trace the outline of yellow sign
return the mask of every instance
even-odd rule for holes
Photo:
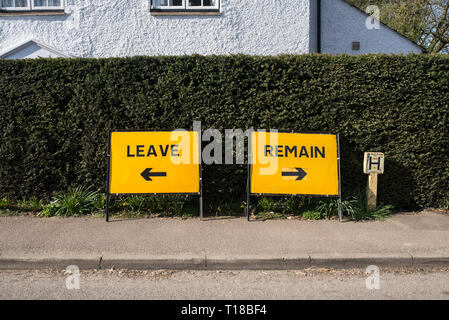
[[[109,194],[175,194],[179,193],[192,194],[200,194],[199,136],[197,132],[178,131],[168,132],[139,132],[115,131],[110,134]]]
[[[258,131],[251,134],[251,153],[250,194],[294,195],[339,196],[340,192],[339,181],[338,139],[337,135],[327,134],[311,134],[264,132]]]

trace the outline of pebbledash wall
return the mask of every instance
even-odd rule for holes
[[[366,14],[340,0],[321,0],[321,43],[318,39],[318,0],[221,0],[220,13],[215,15],[177,15],[165,16],[152,14],[150,10],[151,0],[66,0],[65,13],[56,15],[22,15],[0,14],[0,53],[4,53],[32,39],[57,50],[64,55],[75,57],[117,57],[142,55],[229,54],[271,55],[286,54],[299,54],[316,52],[321,44],[321,52],[328,53],[422,53],[421,48],[384,26],[379,30],[367,30],[365,26]],[[361,51],[352,51],[352,41],[361,41]]]
[[[221,15],[163,16],[150,14],[150,0],[74,0],[72,5],[67,1],[66,14],[61,16],[0,17],[0,51],[30,39],[36,39],[69,55],[79,57],[105,57],[147,55],[222,54],[237,53],[261,55],[275,55],[281,53],[309,53],[309,0],[221,0]]]

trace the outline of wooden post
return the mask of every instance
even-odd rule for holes
[[[370,173],[368,177],[367,194],[366,192],[367,202],[367,211],[370,212],[375,211],[377,207],[377,203],[378,175],[377,173]]]

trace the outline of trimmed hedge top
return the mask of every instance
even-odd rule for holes
[[[0,61],[0,193],[20,197],[46,197],[77,185],[93,185],[100,190],[105,190],[108,134],[109,129],[162,129],[191,128],[194,120],[201,120],[204,128],[248,128],[332,132],[342,136],[342,175],[343,191],[367,185],[362,169],[363,151],[383,151],[386,156],[385,174],[380,177],[380,200],[401,207],[439,206],[449,194],[449,57],[438,55],[387,56],[383,55],[344,56],[311,55],[268,57],[235,55],[225,56],[142,57],[103,59],[51,59]],[[246,183],[246,167],[235,165],[213,165],[204,167],[205,200],[218,201],[230,197],[244,198]]]

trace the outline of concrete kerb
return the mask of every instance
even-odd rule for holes
[[[445,267],[449,266],[449,257],[447,256],[435,256],[419,255],[416,255],[412,256],[412,263],[414,267]]]
[[[379,267],[411,267],[413,264],[413,256],[407,253],[400,253],[398,254],[343,254],[335,254],[331,255],[327,254],[317,254],[311,255],[311,266],[318,267],[339,269],[354,268],[365,268],[371,265],[375,265]]]
[[[267,256],[245,256],[228,258],[226,257],[207,257],[207,269],[212,270],[291,270],[302,269],[310,267],[310,255],[303,255],[293,256],[289,255],[281,257]]]
[[[202,258],[194,257],[192,258],[162,258],[140,259],[131,259],[109,258],[103,259],[101,265],[101,269],[115,269],[138,270],[159,270],[163,269],[174,270],[206,270],[206,261],[204,257]]]
[[[162,269],[175,270],[298,270],[313,267],[336,269],[342,269],[365,268],[370,265],[375,265],[379,267],[449,267],[449,256],[414,256],[407,254],[392,254],[384,256],[354,255],[331,255],[304,255],[296,257],[258,257],[214,258],[197,257],[185,258],[176,258],[156,257],[148,259],[144,258],[127,258],[105,257],[82,259],[50,259],[28,258],[24,259],[0,257],[0,270],[12,270],[59,269],[64,270],[70,265],[76,265],[82,270],[107,269],[148,270],[158,270]]]
[[[99,269],[101,264],[101,258],[95,259],[90,258],[86,259],[46,259],[48,258],[40,259],[39,258],[33,259],[0,258],[0,270],[39,270],[44,269],[65,270],[69,266],[74,265],[83,270],[90,270]]]

